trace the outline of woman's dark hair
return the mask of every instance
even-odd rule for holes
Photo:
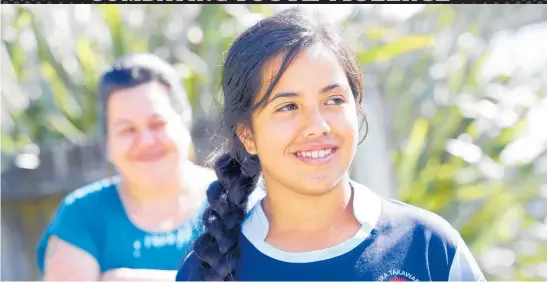
[[[153,54],[147,53],[138,53],[124,56],[116,60],[113,64],[110,69],[103,73],[100,79],[98,90],[98,109],[98,113],[103,134],[107,134],[108,111],[107,110],[108,100],[111,94],[116,91],[136,87],[151,82],[157,82],[169,89],[169,96],[175,109],[181,116],[185,122],[190,123],[191,117],[191,108],[185,91],[175,69],[167,62]]]
[[[354,97],[361,113],[360,105],[363,97],[363,89],[360,71],[356,59],[333,26],[323,21],[316,15],[307,14],[301,8],[291,8],[262,20],[242,33],[234,42],[228,51],[223,67],[221,88],[224,96],[221,120],[228,142],[224,153],[216,159],[215,168],[218,180],[212,183],[207,192],[209,206],[202,217],[206,231],[194,242],[194,251],[199,261],[198,272],[202,280],[238,280],[237,269],[239,257],[239,249],[238,244],[242,222],[245,216],[249,195],[253,192],[261,171],[260,162],[257,156],[249,154],[238,137],[243,127],[251,128],[251,113],[264,106],[272,90],[292,60],[303,50],[317,43],[322,44],[333,52],[344,69]],[[283,55],[284,59],[277,74],[273,78],[265,95],[258,101],[257,96],[262,86],[261,73],[270,60],[279,55]]]

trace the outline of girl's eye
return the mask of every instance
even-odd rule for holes
[[[277,110],[276,111],[278,112],[291,111],[296,109],[297,108],[295,104],[289,104],[285,105],[281,107]]]
[[[340,97],[336,97],[329,99],[327,102],[327,104],[332,105],[339,105],[343,103],[344,103],[344,99]]]

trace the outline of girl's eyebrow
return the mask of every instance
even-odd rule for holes
[[[279,98],[295,97],[300,95],[299,93],[293,92],[279,92],[272,96],[272,98],[267,102],[270,103]],[[326,93],[333,89],[344,87],[339,84],[340,83],[334,83],[324,87],[320,90],[320,93]]]
[[[322,88],[320,92],[323,93],[329,92],[329,91],[334,89],[344,87],[338,83],[334,83],[332,84],[331,84],[323,88]]]
[[[300,94],[293,92],[280,92],[273,95],[273,97],[267,102],[270,103],[279,98],[283,98],[294,97],[301,95]]]

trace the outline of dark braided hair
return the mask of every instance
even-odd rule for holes
[[[261,171],[259,158],[247,152],[241,140],[244,128],[251,130],[251,116],[254,111],[264,106],[273,88],[294,57],[302,50],[318,42],[331,49],[344,69],[357,105],[361,103],[363,94],[362,83],[358,66],[352,53],[332,26],[298,8],[292,8],[283,11],[276,15],[262,20],[241,34],[229,49],[223,66],[222,79],[222,89],[224,97],[221,122],[228,143],[223,153],[216,159],[215,168],[218,180],[211,184],[207,192],[209,207],[204,213],[203,218],[206,231],[194,241],[194,252],[199,262],[197,270],[201,279],[222,281],[238,279],[237,268],[240,253],[238,245],[242,222],[245,216],[249,195],[253,192]],[[271,59],[279,55],[284,56],[280,69],[271,82],[265,96],[258,101],[257,96],[263,83],[269,83],[261,80],[261,72]]]

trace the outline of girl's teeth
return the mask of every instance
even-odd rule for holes
[[[331,154],[332,150],[333,149],[329,149],[325,150],[302,152],[298,152],[297,155],[308,158],[323,158]]]

